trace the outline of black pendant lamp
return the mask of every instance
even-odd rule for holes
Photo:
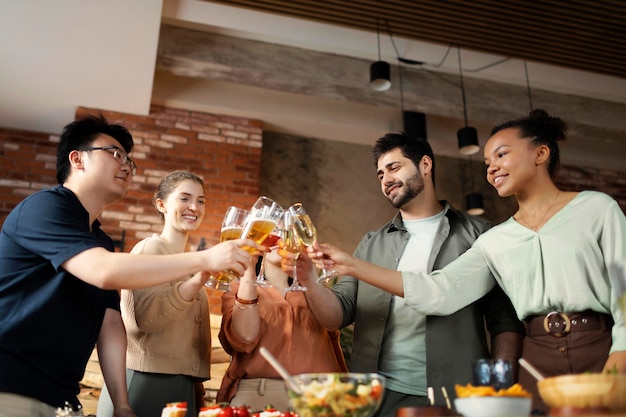
[[[479,150],[477,130],[474,127],[466,126],[457,131],[457,136],[459,152],[463,155],[472,155],[478,152]]]
[[[404,133],[408,136],[412,138],[418,139],[427,140],[426,120],[426,116],[424,113],[413,111],[403,111],[403,127]]]
[[[466,212],[470,215],[475,216],[479,216],[485,213],[482,195],[478,192],[474,192],[474,178],[472,166],[472,160],[471,155],[468,159],[468,165],[470,180],[470,186],[472,191],[466,195]]]
[[[466,195],[466,203],[467,213],[473,216],[479,216],[484,214],[483,198],[481,194],[477,192],[473,192]]]
[[[371,64],[370,69],[370,85],[373,90],[378,91],[385,91],[389,89],[391,85],[390,74],[390,64],[386,62],[381,60],[380,34],[379,19],[377,19],[377,33],[378,55],[378,61]]]
[[[467,117],[466,99],[465,94],[461,60],[460,47],[457,48],[460,78],[462,95],[465,126],[457,131],[457,135],[459,152],[464,155],[472,155],[476,153],[480,150],[478,143],[478,136],[477,131],[475,128],[468,126]]]

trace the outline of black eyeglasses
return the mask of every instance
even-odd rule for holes
[[[135,163],[128,155],[125,151],[117,146],[113,145],[101,147],[93,147],[81,148],[77,150],[82,151],[107,150],[105,151],[113,150],[113,152],[109,152],[117,162],[121,165],[128,164],[131,169],[131,175],[135,175],[137,170],[137,166]]]

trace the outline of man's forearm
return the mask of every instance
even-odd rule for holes
[[[501,359],[510,360],[513,367],[514,380],[517,381],[518,379],[519,359],[521,358],[523,342],[523,334],[515,332],[502,332],[492,338],[492,345],[491,349],[493,359]]]
[[[338,299],[332,291],[324,285],[313,282],[312,284],[307,284],[307,291],[305,291],[305,296],[308,305],[317,321],[328,330],[336,330],[340,329],[343,321],[343,313]]]

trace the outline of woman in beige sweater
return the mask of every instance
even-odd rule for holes
[[[180,277],[180,280],[158,286],[137,290],[122,290],[121,309],[127,333],[127,382],[130,405],[138,417],[158,417],[166,403],[188,401],[188,416],[195,415],[195,384],[210,377],[210,363],[211,341],[208,298],[203,288],[208,276],[199,273],[192,276]],[[198,228],[205,214],[205,196],[203,183],[200,177],[186,171],[174,171],[162,180],[154,196],[154,204],[164,224],[162,232],[139,242],[130,253],[136,254],[171,254],[184,252],[190,232]],[[99,399],[97,417],[112,417],[113,411],[108,391],[105,386]]]

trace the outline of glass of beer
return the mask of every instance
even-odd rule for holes
[[[237,239],[241,237],[246,220],[249,215],[249,211],[233,206],[229,206],[223,219],[220,238],[220,242]],[[205,284],[209,288],[215,289],[226,292],[230,292],[230,282],[239,277],[231,270],[225,270],[216,275],[212,275]]]
[[[273,230],[263,242],[262,245],[267,247],[271,250],[278,248],[278,240],[282,237],[282,232],[281,225],[277,224]],[[262,287],[273,287],[269,280],[265,276],[265,262],[267,256],[263,255],[261,261],[259,272],[255,281],[255,285]]]
[[[284,210],[280,205],[271,199],[265,196],[260,196],[252,207],[246,221],[241,237],[246,239],[250,239],[259,244],[263,244],[264,242],[276,227],[283,215]]]

